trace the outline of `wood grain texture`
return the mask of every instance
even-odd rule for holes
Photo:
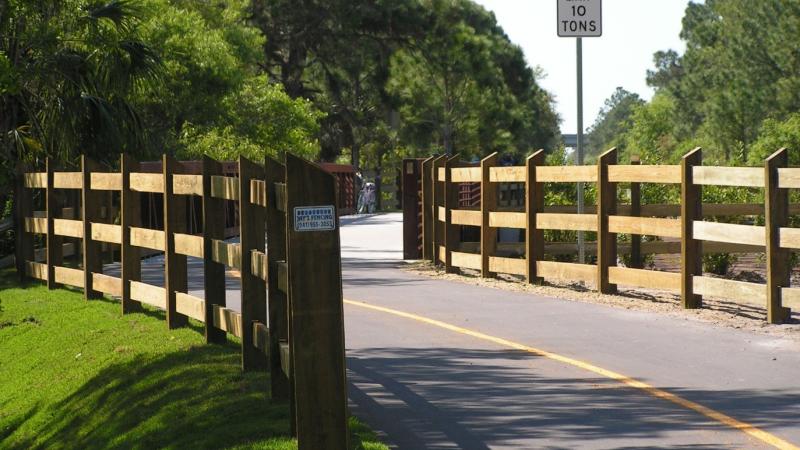
[[[702,243],[694,237],[694,225],[696,221],[702,218],[702,211],[701,188],[694,183],[694,169],[702,163],[702,151],[699,147],[683,156],[681,162],[681,224],[682,228],[681,253],[681,291],[682,307],[689,309],[694,309],[702,307],[702,296],[694,291],[694,277],[702,274]]]
[[[181,314],[199,321],[204,322],[205,320],[205,303],[203,299],[181,292],[176,292],[176,311]]]
[[[25,188],[34,189],[46,189],[47,185],[47,172],[23,172],[23,180]]]
[[[778,179],[778,188],[791,188],[795,189],[800,188],[800,168],[778,167],[777,171]]]
[[[24,220],[25,225],[23,230],[27,233],[44,234],[48,234],[48,222],[47,218],[25,217]]]
[[[99,173],[93,172],[90,176],[90,185],[92,190],[98,190],[117,191],[121,190],[122,184],[122,175],[119,173]]]
[[[147,173],[133,172],[129,174],[130,182],[129,186],[132,191],[150,193],[163,193],[165,185],[163,173]]]
[[[117,244],[122,244],[122,229],[120,225],[114,225],[102,223],[91,223],[91,236],[92,240],[102,242]]]
[[[173,194],[178,195],[193,195],[202,196],[203,190],[202,175],[188,174],[174,174],[172,182],[173,184]]]
[[[523,183],[527,181],[527,172],[525,166],[512,166],[510,167],[494,167],[490,168],[490,182],[521,182]]]
[[[697,293],[704,296],[723,298],[746,303],[754,303],[760,305],[764,305],[766,298],[766,285],[761,284],[701,276],[694,276],[694,287]]]
[[[597,278],[596,273],[596,265],[548,261],[537,261],[537,275],[547,279],[555,279],[573,281],[582,281],[591,283],[595,283]]]
[[[536,213],[536,227],[540,229],[570,230],[579,231],[597,231],[597,215],[593,214],[568,214],[546,213]]]
[[[205,338],[207,343],[225,344],[227,340],[226,332],[214,326],[215,307],[225,308],[226,304],[226,292],[225,265],[213,259],[213,252],[216,242],[220,242],[224,239],[225,225],[225,217],[219,212],[224,210],[224,200],[212,196],[212,177],[222,175],[223,171],[221,163],[207,156],[203,156],[202,162],[203,180],[203,195],[202,199],[203,217],[204,291],[204,308]]]
[[[138,247],[150,249],[158,251],[165,251],[165,232],[161,230],[147,229],[149,228],[129,227],[130,239],[130,245]]]
[[[451,262],[454,267],[461,268],[471,269],[480,271],[482,269],[481,254],[465,253],[457,251],[451,251],[450,254]]]
[[[694,221],[694,239],[706,241],[711,241],[758,246],[764,246],[766,238],[765,231],[765,227],[748,225],[732,224],[717,222]]]
[[[537,182],[541,183],[548,182],[561,182],[565,183],[586,182],[597,182],[597,168],[593,165],[586,165],[584,166],[536,166],[536,174]]]
[[[489,212],[489,227],[495,227],[525,229],[527,225],[527,216],[525,212]]]
[[[53,175],[53,184],[55,189],[73,189],[80,190],[83,186],[83,176],[82,172],[55,172]]]
[[[698,166],[693,167],[693,183],[697,185],[736,186],[747,187],[757,187],[764,188],[765,177],[763,168],[745,167]]]
[[[622,267],[609,267],[609,282],[620,285],[675,291],[680,291],[681,283],[681,277],[680,273],[676,273],[641,269]]]
[[[480,227],[482,223],[482,216],[481,211],[467,210],[451,210],[451,223],[456,225],[460,225],[475,226]],[[445,208],[441,208],[442,212]]]
[[[230,333],[234,336],[241,338],[243,333],[242,331],[243,325],[241,315],[237,312],[218,305],[213,305],[212,325],[216,328],[224,332]]]
[[[633,165],[617,165],[609,167],[608,173],[609,181],[617,183],[624,182],[651,183],[662,184],[681,184],[681,173],[679,165]]]
[[[681,238],[681,221],[677,219],[640,217],[611,216],[608,217],[609,225],[609,231],[615,233],[646,235],[677,238]]]
[[[295,231],[293,214],[289,214],[287,223],[291,332],[289,342],[292,361],[291,373],[294,378],[298,445],[298,450],[345,450],[349,448],[349,440],[345,369],[344,327],[341,279],[341,259],[338,225],[333,231]],[[290,212],[299,206],[336,205],[335,179],[319,167],[287,153],[286,158],[287,208]],[[314,283],[307,282],[310,274],[314,276]]]
[[[450,169],[451,182],[457,183],[464,182],[481,182],[482,177],[481,174],[481,167],[455,167]]]
[[[502,273],[518,275],[527,275],[527,263],[525,259],[519,258],[509,258],[492,256],[489,261],[490,271],[496,273]]]
[[[204,241],[202,236],[198,236],[181,233],[175,233],[174,238],[175,252],[178,254],[200,258],[204,258]]]
[[[228,243],[222,240],[215,239],[211,239],[211,253],[210,253],[212,261],[223,265],[241,270],[242,264],[241,246],[237,243]]]
[[[264,281],[268,281],[268,265],[266,255],[266,253],[255,250],[250,251],[251,263],[251,271],[252,275]]]
[[[83,223],[81,220],[59,219],[53,219],[53,233],[63,237],[71,237],[81,239],[83,238]]]

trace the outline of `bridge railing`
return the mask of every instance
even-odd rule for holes
[[[49,158],[43,172],[20,169],[18,179],[16,264],[21,279],[41,279],[51,289],[64,285],[82,289],[87,300],[104,295],[121,298],[121,314],[139,311],[144,303],[165,311],[169,329],[185,326],[190,318],[204,324],[207,343],[226,343],[229,334],[241,340],[242,369],[270,371],[272,397],[290,402],[292,432],[297,435],[299,449],[347,449],[348,443],[341,266],[335,179],[318,166],[288,154],[284,165],[268,157],[262,165],[240,157],[237,176],[224,176],[221,163],[204,157],[201,174],[190,174],[180,162],[164,154],[160,173],[142,173],[140,164],[128,155],[121,155],[118,172],[110,172],[83,155],[80,171],[58,172]],[[160,230],[141,226],[141,194],[155,194],[161,198],[164,221]],[[142,250],[163,254],[163,286],[147,283],[142,277]],[[187,257],[203,259],[203,298],[189,294]],[[226,305],[226,270],[240,272],[241,311],[235,311]],[[225,241],[225,202],[235,202],[239,217],[239,243]],[[193,197],[202,199],[202,234],[188,234],[187,203]],[[100,249],[101,244],[120,246],[119,276],[105,273]],[[78,198],[80,218],[62,216],[67,198]],[[102,214],[111,191],[119,201],[119,217]],[[63,239],[73,240],[77,260],[65,261]],[[34,191],[43,193],[44,210],[41,214],[34,209]],[[36,235],[45,237],[43,258],[37,258]]]
[[[764,167],[729,167],[703,166],[699,147],[684,156],[680,165],[642,165],[635,161],[627,165],[617,165],[617,152],[614,148],[601,155],[596,166],[546,166],[542,150],[528,156],[525,166],[498,167],[497,154],[486,156],[477,167],[467,167],[455,157],[442,156],[429,158],[421,163],[422,172],[423,258],[444,265],[447,272],[469,269],[480,272],[482,277],[492,277],[499,273],[522,276],[529,284],[553,279],[590,283],[601,293],[614,293],[618,285],[657,289],[680,293],[684,308],[700,308],[703,296],[764,304],[770,324],[787,321],[790,312],[784,302],[800,302],[800,288],[790,287],[791,251],[800,248],[800,229],[789,228],[789,215],[800,212],[800,204],[789,204],[789,189],[800,188],[800,168],[788,168],[788,150],[780,149],[767,159]],[[703,253],[763,253],[766,259],[766,283],[754,283],[704,276],[702,269]],[[577,214],[575,206],[561,205],[546,206],[544,200],[548,183],[580,183],[593,184],[596,190],[596,205],[587,205],[583,214]],[[764,189],[765,204],[702,204],[701,189],[706,185]],[[573,242],[545,242],[545,230],[583,231],[596,234],[596,241],[586,243],[588,253],[596,263],[591,264],[557,261],[554,256],[576,253],[577,244]],[[642,184],[674,185],[681,188],[681,204],[641,204],[640,189]],[[498,207],[497,186],[502,183],[523,183],[525,192],[525,208]],[[680,272],[643,269],[641,254],[680,254]],[[480,208],[458,207],[458,184],[468,182],[481,184]],[[705,221],[705,216],[763,215],[764,225],[750,225]],[[499,228],[519,229],[525,235],[521,243],[497,242]],[[630,184],[631,204],[618,204],[618,183]],[[480,241],[462,242],[462,227],[474,227],[480,230]],[[619,250],[631,253],[627,267],[618,257]],[[631,235],[630,242],[618,242],[617,234]],[[652,236],[665,239],[642,242],[641,236]]]

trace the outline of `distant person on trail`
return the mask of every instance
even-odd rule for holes
[[[359,214],[364,214],[365,212],[370,214],[374,213],[375,207],[375,192],[376,194],[375,184],[371,182],[366,182],[363,187],[359,193],[357,210]]]

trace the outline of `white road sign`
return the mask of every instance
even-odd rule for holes
[[[557,0],[558,37],[598,37],[602,35],[602,0]]]
[[[313,231],[327,231],[334,230],[336,226],[335,206],[329,205],[325,206],[294,207],[294,230],[298,232]]]

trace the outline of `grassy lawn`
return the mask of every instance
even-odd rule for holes
[[[106,299],[85,302],[80,292],[64,289],[49,291],[37,282],[22,290],[15,282],[13,272],[1,271],[0,276],[0,448],[216,448],[295,449],[297,443],[288,437],[288,406],[282,403],[272,403],[268,395],[269,376],[264,373],[241,373],[239,345],[232,339],[224,346],[203,344],[202,329],[198,324],[179,330],[167,331],[163,312],[150,310],[121,317],[118,302]],[[354,448],[386,449],[365,426],[351,418]]]

